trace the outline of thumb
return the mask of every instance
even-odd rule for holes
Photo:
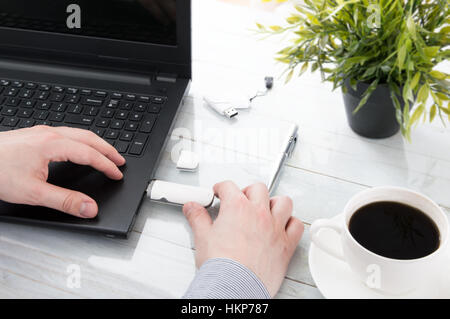
[[[183,207],[183,212],[187,219],[196,237],[203,237],[207,230],[209,230],[212,224],[211,218],[209,214],[205,208],[199,204],[194,202],[188,202]]]
[[[39,192],[38,198],[34,201],[36,205],[43,206],[58,210],[77,217],[86,218],[93,218],[97,215],[98,207],[95,201],[88,196],[82,193],[63,188],[47,183],[40,183],[38,188]]]

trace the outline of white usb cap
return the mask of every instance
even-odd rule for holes
[[[197,155],[194,153],[189,151],[183,150],[180,154],[179,158],[177,162],[177,169],[184,171],[187,171],[191,172],[196,171],[199,165],[199,161]]]
[[[196,202],[207,208],[213,204],[215,196],[213,191],[209,189],[168,182],[157,180],[153,180],[150,184],[147,190],[147,196],[153,201],[181,206],[189,202]]]

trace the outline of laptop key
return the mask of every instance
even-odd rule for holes
[[[125,111],[118,111],[116,114],[115,118],[118,119],[124,120],[128,118],[129,112]]]
[[[67,92],[70,94],[76,94],[78,93],[78,89],[74,88],[67,88]]]
[[[110,109],[104,109],[101,114],[100,116],[104,118],[112,118],[114,115],[115,111]]]
[[[86,115],[93,116],[97,116],[98,112],[99,112],[99,108],[91,106],[89,107],[88,105],[85,110],[83,114]]]
[[[56,93],[57,94],[53,94],[50,96],[50,100],[56,102],[62,102],[64,99],[64,94]]]
[[[142,103],[138,103],[134,108],[135,111],[141,112],[145,112],[148,106],[148,104]]]
[[[51,121],[58,122],[62,122],[64,120],[65,114],[63,113],[58,113],[60,112],[54,113],[52,112],[49,119]]]
[[[37,84],[36,84],[32,82],[27,82],[29,83],[26,83],[25,87],[29,89],[35,89],[37,88]]]
[[[41,101],[43,102],[37,102],[36,107],[37,109],[44,110],[49,110],[52,104],[52,103]]]
[[[6,118],[3,122],[2,124],[5,126],[10,127],[14,127],[18,124],[19,120],[18,118],[14,117],[9,117],[11,118]]]
[[[2,110],[1,114],[7,116],[12,116],[16,115],[17,111],[17,108],[15,108],[7,107]]]
[[[120,137],[120,140],[125,141],[132,141],[132,140],[134,136],[134,134],[132,133],[127,132],[123,132]]]
[[[19,90],[18,88],[13,88],[11,87],[7,89],[4,94],[5,96],[14,97],[18,94]]]
[[[161,107],[157,105],[150,105],[149,109],[148,107],[148,112],[151,113],[156,114],[160,112],[161,111]]]
[[[96,122],[96,126],[101,128],[105,128],[109,126],[110,120],[106,119],[98,119]]]
[[[146,133],[150,133],[156,121],[156,116],[152,115],[147,115],[140,128],[140,132]]]
[[[36,112],[33,118],[37,120],[46,120],[48,118],[49,114],[49,112],[47,111],[39,111],[37,112]]]
[[[133,108],[134,104],[135,103],[129,102],[124,101],[120,103],[120,109],[125,110],[131,110]]]
[[[103,100],[94,98],[84,97],[81,100],[81,104],[85,105],[96,106],[102,106],[103,104]]]
[[[9,106],[17,106],[19,105],[21,100],[17,98],[7,98],[5,104]]]
[[[82,115],[75,115],[69,114],[66,116],[65,123],[74,124],[84,125],[89,126],[93,123],[95,118],[93,117],[86,116]]]
[[[54,103],[52,108],[51,109],[52,111],[61,112],[65,112],[67,108],[67,104],[63,103]]]
[[[18,117],[23,118],[30,118],[33,114],[33,110],[27,109],[20,109],[18,113],[17,114]]]
[[[119,129],[119,130],[123,128],[124,126],[124,121],[120,120],[116,120],[112,121],[110,128],[111,127],[113,129]]]
[[[25,85],[21,82],[19,81],[18,81],[14,81],[10,84],[14,87],[21,88]]]
[[[117,139],[119,135],[119,131],[113,130],[108,130],[105,135],[105,138],[112,139]]]
[[[72,104],[77,103],[80,101],[80,97],[77,95],[67,95],[65,98],[65,102]]]
[[[42,100],[47,100],[49,96],[49,92],[43,91],[39,91],[36,97],[37,99]]]
[[[32,97],[34,93],[34,91],[27,89],[22,89],[20,92],[19,96],[20,98],[24,98],[28,99]]]
[[[99,136],[99,137],[103,137],[104,133],[105,133],[105,129],[101,128],[93,128],[90,130]]]
[[[50,91],[51,88],[52,87],[46,84],[42,84],[40,85],[39,86],[39,90],[44,91]]]
[[[22,128],[28,128],[34,126],[35,122],[35,120],[29,119],[27,120],[21,120],[19,127]]]
[[[141,121],[143,117],[143,114],[139,113],[131,113],[129,119],[132,121]]]
[[[126,153],[129,147],[129,143],[122,141],[118,141],[115,143],[115,147],[118,152],[124,154],[122,153]]]
[[[142,134],[138,134],[138,135],[133,142],[130,149],[129,154],[134,155],[141,155],[145,146],[145,143],[147,138],[146,136]]]
[[[79,114],[82,112],[83,107],[81,105],[77,104],[73,105],[71,105],[69,106],[67,111],[68,113]]]
[[[152,96],[151,98],[151,102],[157,104],[161,104],[165,103],[166,99],[165,97],[157,96]]]
[[[33,100],[22,100],[20,104],[21,107],[30,108],[32,108],[35,104],[36,102]]]
[[[138,127],[138,123],[128,122],[125,126],[125,130],[130,131],[136,131]]]

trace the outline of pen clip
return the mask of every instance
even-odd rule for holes
[[[298,135],[296,134],[292,136],[291,137],[289,143],[289,144],[288,148],[286,152],[286,156],[289,158],[291,157],[294,151],[295,147],[297,143]]]

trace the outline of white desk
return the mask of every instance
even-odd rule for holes
[[[354,194],[369,187],[388,184],[408,187],[427,194],[448,211],[450,207],[450,130],[443,128],[440,123],[420,125],[414,132],[412,144],[404,142],[400,135],[384,140],[369,140],[356,136],[347,126],[342,99],[340,92],[331,93],[329,84],[322,84],[318,75],[306,75],[284,87],[279,80],[273,92],[249,112],[242,112],[236,125],[205,108],[201,100],[202,92],[213,86],[236,88],[253,86],[262,82],[265,75],[271,74],[278,75],[283,67],[273,62],[273,54],[283,46],[275,37],[262,41],[250,30],[256,20],[266,22],[279,19],[274,12],[249,9],[211,0],[194,0],[193,8],[194,79],[190,96],[186,99],[175,127],[188,128],[193,147],[203,157],[199,173],[179,173],[170,159],[170,151],[179,141],[170,141],[156,176],[166,180],[208,187],[221,180],[233,178],[241,187],[262,179],[270,157],[262,148],[257,149],[227,142],[226,138],[234,129],[257,123],[275,130],[284,128],[286,120],[300,124],[300,142],[282,177],[277,193],[291,195],[295,205],[295,215],[304,221],[307,226],[305,234],[295,254],[278,297],[285,298],[322,298],[308,270],[309,226],[316,218],[330,217],[340,212],[348,199]],[[152,203],[145,199],[134,229],[128,240],[123,240],[20,225],[0,224],[0,297],[87,298],[178,298],[183,294],[195,273],[193,244],[189,227],[179,209]],[[67,287],[68,270],[69,265],[79,265],[81,272],[81,288]]]

